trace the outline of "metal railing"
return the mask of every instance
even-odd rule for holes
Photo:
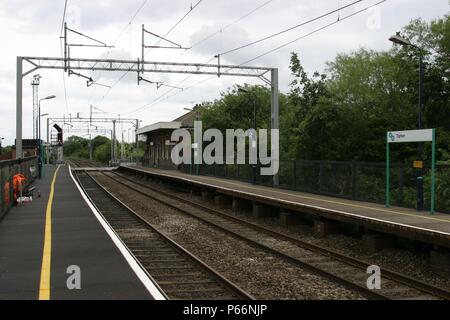
[[[362,201],[378,203],[385,203],[386,169],[384,162],[329,161],[297,160],[281,160],[279,171],[279,187],[285,189]],[[416,169],[403,164],[392,164],[390,173],[391,177],[391,195],[392,205],[415,208],[416,202]],[[216,164],[212,165],[198,165],[198,175],[214,176],[248,182],[252,181],[252,172],[251,165],[221,165]],[[436,210],[441,212],[450,213],[450,165],[436,165]],[[425,209],[430,207],[430,185],[431,177],[429,168],[424,168],[424,187]],[[258,185],[272,186],[272,176],[261,176],[258,165],[256,181]],[[195,165],[182,165],[178,168],[185,173],[197,174],[197,169]]]
[[[26,183],[25,188],[29,186],[36,178],[38,174],[38,161],[37,157],[28,157],[30,158],[17,159],[0,161],[0,220],[2,219],[13,205],[13,176],[18,173],[20,173],[26,177]]]

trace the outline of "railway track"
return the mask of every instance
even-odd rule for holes
[[[366,283],[368,276],[367,271],[368,263],[295,238],[261,226],[179,196],[171,192],[137,181],[136,176],[132,179],[128,176],[114,172],[104,173],[103,174],[116,182],[125,186],[138,193],[204,222],[283,258],[315,273],[326,277],[360,293],[370,299],[450,299],[450,292],[443,289],[390,270],[382,269],[382,290],[369,290]]]
[[[250,300],[254,298],[205,264],[189,252],[166,236],[154,226],[147,222],[138,214],[128,207],[104,188],[92,177],[86,172],[78,171],[74,173],[79,183],[88,197],[141,265],[160,288],[168,299],[213,299]]]
[[[97,163],[93,161],[89,160],[79,159],[75,159],[77,160],[70,159],[68,161],[77,167],[100,167],[100,164]]]

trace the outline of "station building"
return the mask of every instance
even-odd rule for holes
[[[192,129],[196,116],[195,107],[194,110],[189,112],[174,120],[169,122],[159,122],[148,125],[141,128],[136,131],[137,135],[145,137],[146,147],[142,162],[143,166],[167,169],[176,169],[177,167],[171,162],[171,153],[172,149],[176,143],[170,141],[171,134],[174,130],[182,128]]]

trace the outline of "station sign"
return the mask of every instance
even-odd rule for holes
[[[394,143],[417,142],[421,142],[432,141],[433,137],[433,130],[431,129],[424,129],[420,130],[415,130],[399,131],[395,131],[387,132],[387,142],[390,143]]]
[[[431,156],[432,163],[431,170],[431,188],[430,211],[433,215],[435,211],[435,191],[436,151],[436,140],[435,129],[424,129],[420,130],[392,131],[386,133],[386,207],[390,207],[390,144],[393,143],[422,142],[432,141]],[[413,166],[415,168],[423,168],[423,161],[414,161]]]

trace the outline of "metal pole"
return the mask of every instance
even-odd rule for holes
[[[65,21],[64,26],[64,71],[67,72],[67,54],[67,24]]]
[[[390,158],[390,154],[388,138],[386,138],[386,207],[390,207]]]
[[[89,134],[89,158],[91,162],[93,160],[93,156],[92,139],[91,134]]]
[[[47,139],[46,139],[48,144],[49,142],[50,144],[49,135],[49,120],[51,119],[47,118]]]
[[[138,136],[137,131],[139,128],[139,119],[136,119],[136,123],[135,136],[135,144],[136,150],[137,150],[139,146],[138,143]]]
[[[144,30],[144,24],[142,24],[142,41],[141,56],[141,61],[144,62],[144,47],[145,49],[144,39],[145,35]],[[143,70],[142,68],[142,70],[141,73]]]
[[[38,159],[39,175],[39,179],[43,178],[42,177],[42,153],[41,138],[40,133],[41,135],[41,126],[40,128],[41,122],[41,114],[40,103],[41,101],[39,99],[38,108],[38,137],[37,135],[38,141]]]
[[[423,67],[423,61],[422,52],[420,52],[419,61],[419,102],[418,125],[418,129],[422,129],[423,125]],[[418,169],[417,184],[417,210],[422,211],[424,207],[423,184],[423,168]],[[419,154],[419,160],[422,161],[423,159],[423,143],[419,142],[418,150]]]
[[[271,129],[275,129],[275,130],[279,129],[279,102],[278,79],[278,69],[274,67],[271,71]],[[279,176],[277,172],[273,177],[273,186],[279,186]],[[274,148],[273,141],[271,141],[271,147],[272,151],[271,156],[273,156],[273,150]],[[279,162],[279,159],[273,159],[272,157],[272,161]],[[279,165],[279,163],[276,164]]]
[[[111,129],[111,139],[110,148],[111,146],[110,151],[111,155],[110,156],[111,160],[111,164],[112,166],[113,154],[113,132]]]
[[[23,78],[22,71],[23,60],[22,57],[17,57],[16,78],[16,159],[22,158],[22,82]]]
[[[113,150],[112,157],[112,161],[115,162],[116,154],[116,124],[116,120],[113,120],[113,125],[112,142],[113,147],[112,152]]]
[[[39,141],[41,138],[41,115],[40,102],[42,101],[39,101],[38,108],[38,133],[37,137]]]
[[[257,127],[256,108],[256,95],[254,92],[253,97],[253,128],[255,131],[255,135],[253,138],[253,142],[251,143],[255,143],[254,147],[253,145],[251,146],[256,148],[257,138]],[[256,164],[252,164],[252,184],[256,184],[256,172],[257,164],[255,163]]]
[[[431,214],[434,214],[435,210],[435,147],[436,143],[435,138],[435,129],[432,129],[432,173],[431,179],[432,177],[431,186],[431,199],[430,210]]]

